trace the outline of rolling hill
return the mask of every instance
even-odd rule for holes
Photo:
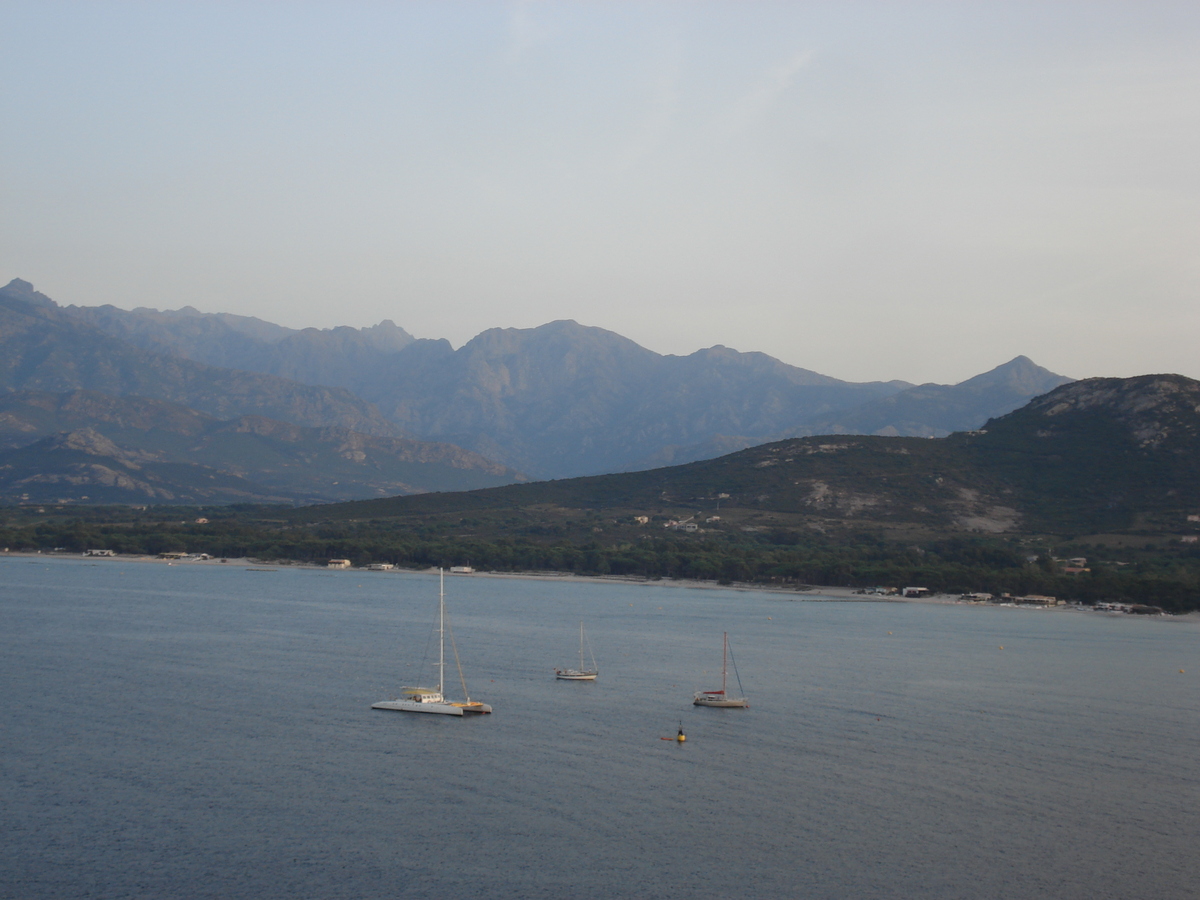
[[[560,523],[569,510],[602,510],[617,523],[635,515],[664,518],[721,516],[709,529],[756,527],[765,522],[819,528],[826,524],[916,527],[943,532],[1024,533],[1126,530],[1193,531],[1187,516],[1200,514],[1200,382],[1176,375],[1151,375],[1128,379],[1089,379],[1060,386],[1018,410],[987,422],[985,429],[936,439],[874,436],[805,437],[766,444],[715,459],[656,470],[517,485],[456,494],[437,494],[338,505],[296,512],[298,520],[436,517],[442,522],[485,513],[520,514],[525,522]]]

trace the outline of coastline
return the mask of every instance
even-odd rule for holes
[[[1131,616],[1117,611],[1094,610],[1074,605],[1063,605],[1051,607],[1017,607],[1010,604],[979,603],[962,600],[958,595],[934,593],[924,597],[906,597],[895,595],[862,594],[854,587],[823,585],[806,585],[802,588],[784,587],[737,582],[728,584],[690,579],[649,578],[623,575],[577,575],[572,573],[531,571],[527,572],[496,572],[446,573],[449,578],[507,579],[642,586],[732,591],[773,595],[777,599],[797,602],[836,603],[892,603],[975,606],[999,609],[1017,609],[1056,613],[1081,611],[1113,617],[1132,618],[1167,618],[1178,621],[1200,621],[1200,611],[1161,616]],[[171,566],[237,566],[253,570],[267,570],[281,568],[301,568],[362,576],[370,571],[362,568],[332,569],[317,564],[291,561],[266,561],[253,558],[167,559],[145,555],[120,555],[113,557],[91,557],[67,551],[46,553],[2,550],[0,557],[70,560],[100,564],[108,559]],[[384,572],[370,572],[371,575],[403,574],[436,574],[436,566],[423,569],[398,568]]]
[[[447,578],[474,578],[530,580],[582,583],[638,585],[709,590],[722,590],[773,594],[800,601],[820,602],[931,603],[958,603],[955,595],[936,594],[920,598],[858,594],[853,587],[806,585],[802,588],[777,587],[741,582],[728,584],[690,579],[650,578],[626,575],[578,575],[566,572],[544,571],[505,572],[479,571],[468,573],[455,573],[446,571]],[[269,561],[253,558],[167,559],[146,555],[119,555],[112,557],[90,557],[73,552],[0,551],[0,557],[72,560],[85,561],[100,564],[109,559],[130,562],[175,566],[237,566],[253,569],[284,568],[300,568],[357,575],[367,574],[369,570],[357,567],[338,569],[317,564],[287,560]],[[414,569],[398,567],[386,572],[369,572],[373,575],[403,573],[410,574],[437,574],[437,567]]]

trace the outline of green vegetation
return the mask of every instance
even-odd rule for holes
[[[143,554],[182,551],[232,558],[312,562],[345,556],[359,566],[381,561],[412,568],[469,564],[486,571],[568,571],[579,574],[711,580],[790,588],[821,584],[859,587],[920,585],[944,592],[1041,593],[1089,603],[1111,600],[1148,604],[1176,612],[1200,609],[1200,546],[1148,535],[1113,535],[1068,539],[1033,536],[967,536],[866,527],[814,528],[777,516],[739,510],[722,511],[722,519],[691,535],[663,528],[674,513],[667,509],[643,525],[626,511],[548,508],[350,520],[302,521],[316,509],[246,507],[192,508],[11,508],[0,510],[0,547],[27,551],[104,549]],[[1087,556],[1090,571],[1068,575],[1056,558]]]

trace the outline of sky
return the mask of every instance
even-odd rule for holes
[[[1071,378],[1176,372],[1200,379],[1200,3],[1132,2],[527,2],[0,2],[0,123],[0,283],[20,276],[60,303],[231,312],[297,327],[367,326],[389,318],[418,337],[447,338],[457,347],[488,327],[531,327],[561,318],[614,330],[659,353],[686,354],[718,343],[845,379],[956,383],[1021,354]]]

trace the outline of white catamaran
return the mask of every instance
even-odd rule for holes
[[[461,716],[465,714],[492,713],[491,705],[470,699],[455,645],[452,638],[452,647],[463,690],[464,701],[448,701],[444,695],[445,644],[446,624],[444,585],[444,573],[439,568],[439,610],[438,631],[439,635],[438,680],[436,688],[418,687],[402,687],[402,699],[381,701],[372,705],[372,709],[404,711]]]
[[[724,707],[747,708],[749,704],[748,700],[744,695],[739,675],[729,647],[727,632],[723,634],[723,642],[722,687],[720,691],[699,691],[694,694],[694,705],[713,707]],[[730,696],[726,691],[727,673],[727,663],[733,663],[735,678],[738,683],[738,696]]]
[[[598,675],[598,669],[589,644],[588,652],[591,657],[591,668],[585,668],[584,661],[584,650],[585,638],[583,625],[581,621],[580,632],[579,668],[554,669],[558,680],[595,681]]]

